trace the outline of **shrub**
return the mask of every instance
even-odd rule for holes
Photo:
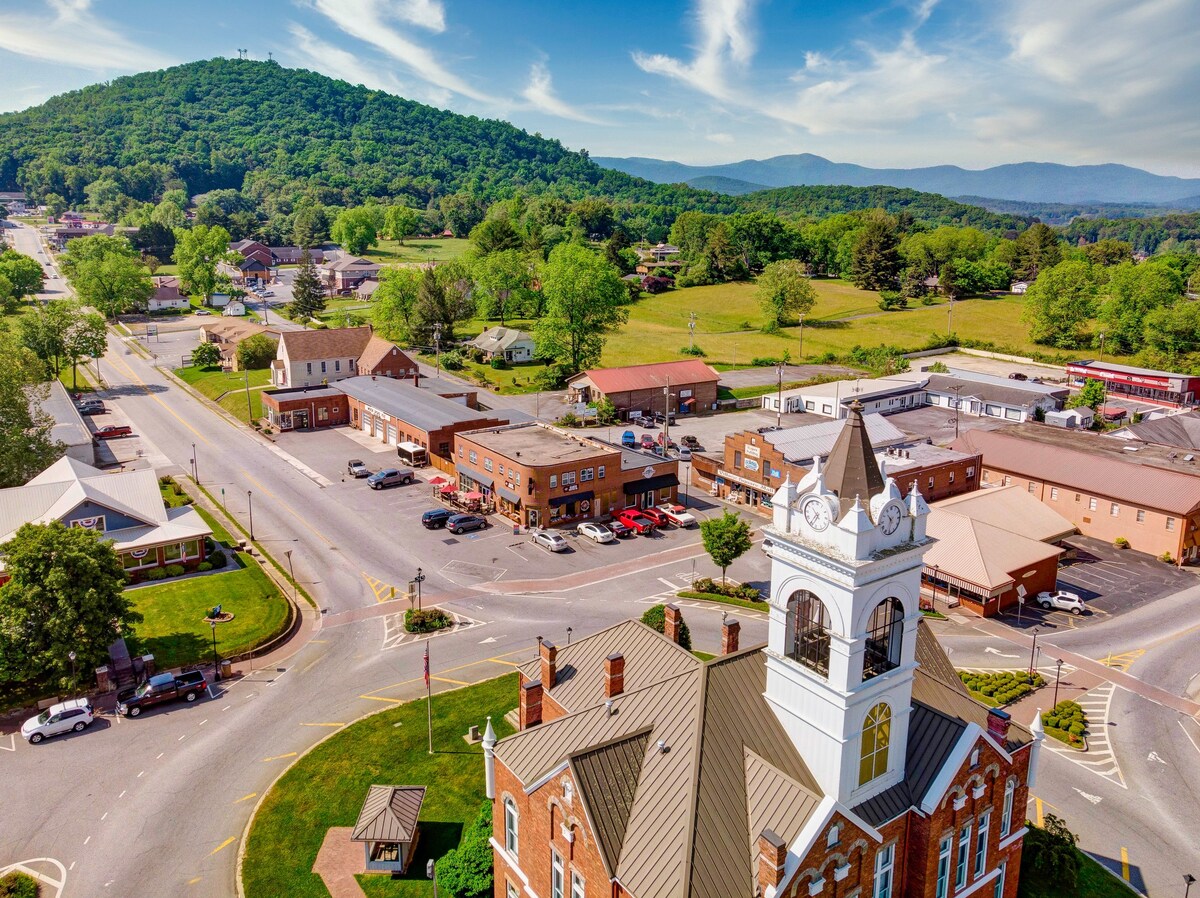
[[[492,895],[493,889],[493,854],[490,841],[493,831],[491,801],[484,801],[477,817],[466,830],[458,847],[451,850],[436,861],[436,875],[438,883],[448,894],[464,898],[479,898]]]
[[[1068,728],[1068,732],[1075,736],[1078,736],[1082,737],[1086,732],[1086,727],[1084,724],[1077,722],[1072,722]]]
[[[146,573],[145,578],[149,581],[157,581],[166,579],[168,575],[167,570],[161,567],[152,569]]]
[[[778,358],[770,357],[756,357],[752,359],[751,364],[754,367],[772,367],[778,365],[782,360]]]
[[[411,633],[424,633],[436,631],[450,626],[453,622],[446,613],[439,608],[421,610],[409,609],[405,614],[405,630]]]
[[[197,571],[202,572],[207,572],[212,570],[213,566],[211,562],[207,561],[202,561],[197,566]]]
[[[38,898],[40,890],[37,880],[22,872],[13,870],[0,878],[0,898]]]
[[[182,575],[186,572],[184,566],[179,564],[170,564],[165,569],[167,577],[177,577]]]
[[[462,353],[457,350],[451,350],[441,354],[441,367],[449,371],[457,371],[462,369],[464,365],[464,359]]]
[[[660,633],[665,633],[665,604],[656,604],[645,611],[641,618],[641,622]],[[684,649],[691,650],[690,632],[681,614],[680,623],[679,645]]]
[[[572,412],[567,412],[559,418],[557,423],[561,426],[566,427],[576,427],[580,424],[578,417]]]
[[[223,551],[217,549],[210,552],[206,557],[212,569],[219,569],[224,567],[227,562],[227,557]]]
[[[1062,894],[1073,894],[1077,886],[1080,860],[1076,847],[1077,837],[1067,829],[1064,822],[1054,814],[1046,814],[1044,828],[1029,823],[1021,859],[1021,876],[1026,881],[1053,884],[1056,891]]]
[[[680,352],[682,355],[696,357],[702,357],[706,356],[706,352],[698,346],[690,346],[681,348]]]
[[[1174,559],[1169,551],[1168,551],[1159,556],[1159,560],[1165,563],[1171,564],[1174,563]]]
[[[506,370],[510,368],[509,364],[503,357],[497,356],[490,360],[490,368],[497,370]]]
[[[1126,537],[1117,537],[1114,541],[1114,547],[1120,549],[1127,549],[1130,547],[1130,543]]]
[[[949,373],[949,367],[944,362],[936,361],[925,369],[927,373]]]

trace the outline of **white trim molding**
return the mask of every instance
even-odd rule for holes
[[[998,844],[998,850],[1005,850],[1026,835],[1028,828],[1024,826],[1002,839]]]
[[[977,879],[968,887],[960,891],[954,893],[954,898],[966,898],[977,891],[985,885],[996,879],[999,875],[1001,869],[997,868]]]

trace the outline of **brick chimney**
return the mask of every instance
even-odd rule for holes
[[[757,880],[759,895],[766,895],[768,889],[777,889],[783,878],[787,853],[787,847],[781,838],[768,828],[763,830],[758,839]]]
[[[543,640],[540,644],[541,676],[541,682],[545,689],[553,689],[556,683],[556,660],[557,650],[555,645],[547,640]]]
[[[666,605],[664,611],[665,618],[664,623],[664,635],[673,642],[677,644],[680,642],[680,636],[682,617],[677,605],[672,603]]]
[[[1010,715],[1006,712],[997,708],[993,708],[989,710],[987,721],[987,733],[1003,745],[1007,737],[1010,724]]]
[[[521,730],[538,725],[542,722],[542,684],[537,681],[521,683],[519,701],[519,726]]]
[[[723,621],[722,627],[721,655],[737,652],[739,648],[740,622],[734,618],[728,618]]]
[[[605,682],[605,696],[611,698],[622,694],[624,689],[624,669],[625,661],[622,653],[613,653],[606,657],[604,664]]]

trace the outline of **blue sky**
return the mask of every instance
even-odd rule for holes
[[[992,0],[685,0],[654,3],[434,0],[0,0],[0,110],[25,108],[60,92],[128,73],[239,51],[316,71],[467,114],[502,118],[596,155],[651,156],[701,164],[803,152],[874,166],[957,164],[971,168],[1027,160],[1075,163],[1122,162],[1165,174],[1200,177],[1200,17],[1195,0]]]

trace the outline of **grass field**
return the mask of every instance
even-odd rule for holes
[[[470,245],[470,240],[454,238],[434,238],[430,239],[407,239],[402,246],[398,241],[380,240],[377,246],[366,251],[363,257],[382,264],[395,263],[412,263],[450,261],[459,258]]]
[[[512,732],[502,716],[517,703],[515,673],[433,697],[435,755],[427,754],[425,701],[419,699],[352,724],[312,750],[276,783],[260,808],[248,838],[242,878],[247,898],[327,898],[329,892],[311,867],[328,828],[353,825],[370,785],[396,783],[429,786],[420,815],[421,831],[410,873],[396,880],[383,876],[358,878],[370,896],[432,896],[433,884],[424,877],[427,858],[439,857],[458,844],[464,826],[475,818],[484,799],[483,765],[480,746],[467,746],[461,738],[471,724],[482,726],[489,714],[500,738]]]
[[[214,400],[224,409],[235,417],[243,420],[247,418],[246,390],[246,372],[229,372],[213,367],[187,367],[175,370],[176,375],[207,397]],[[263,416],[262,401],[262,388],[270,384],[270,369],[249,370],[250,401],[253,418],[257,420]]]

